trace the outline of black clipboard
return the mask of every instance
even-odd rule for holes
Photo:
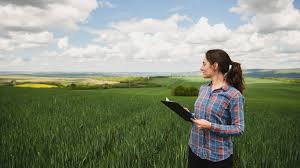
[[[166,98],[166,100],[162,100],[160,101],[174,112],[185,120],[191,122],[193,121],[190,119],[196,119],[194,115],[195,114],[188,111],[182,106],[178,103],[174,101],[171,101]]]

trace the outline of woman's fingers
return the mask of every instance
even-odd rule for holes
[[[211,122],[208,121],[203,119],[195,119],[197,120],[192,119],[192,120],[198,128],[202,128],[209,129],[211,128]]]
[[[201,128],[201,124],[199,123],[199,119],[191,119],[196,126],[196,127]]]

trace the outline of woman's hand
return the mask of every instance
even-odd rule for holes
[[[201,128],[207,129],[211,129],[212,126],[211,122],[208,121],[203,119],[191,119],[194,123],[196,126],[196,127]]]

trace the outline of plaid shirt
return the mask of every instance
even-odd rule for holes
[[[212,123],[212,128],[208,130],[209,129],[201,129],[196,127],[194,123],[192,125],[189,141],[189,145],[192,151],[201,158],[216,162],[217,161],[225,160],[227,158],[233,153],[233,147],[232,136],[236,136],[241,135],[244,131],[244,96],[235,88],[225,83],[221,88],[216,89],[212,92],[211,82],[207,85],[203,85],[200,87],[199,94],[194,106],[195,117],[198,119],[204,119]]]

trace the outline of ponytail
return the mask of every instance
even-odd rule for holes
[[[225,74],[225,78],[226,82],[234,87],[238,90],[243,94],[244,88],[245,90],[244,80],[242,74],[242,70],[240,64],[241,63],[233,62],[232,60],[231,65],[231,67],[227,73]]]

